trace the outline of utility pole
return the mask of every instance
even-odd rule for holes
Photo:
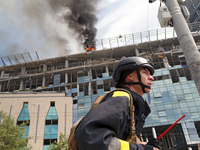
[[[168,9],[170,12],[172,17],[174,29],[175,29],[179,42],[181,46],[187,62],[189,68],[193,79],[196,85],[198,91],[200,96],[200,54],[197,47],[192,35],[186,22],[184,18],[177,0],[165,0],[165,3],[168,8]]]
[[[196,85],[198,91],[200,96],[200,54],[197,47],[195,42],[183,15],[179,6],[178,1],[182,2],[185,0],[161,0],[164,1],[172,17],[174,29],[175,29],[178,39],[184,54],[189,68],[193,79]],[[149,0],[150,4],[151,3],[157,0]]]

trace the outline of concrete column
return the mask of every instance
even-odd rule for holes
[[[44,76],[42,79],[42,87],[45,87],[45,81],[46,77]]]
[[[65,60],[65,68],[69,68],[69,64],[68,60]]]
[[[89,82],[88,87],[88,95],[91,95],[91,82]],[[88,74],[88,75],[90,78],[91,80],[92,78],[92,73],[91,69],[89,69]]]
[[[106,67],[106,73],[110,74],[109,73],[109,70],[107,65]]]
[[[135,52],[136,56],[139,56],[139,51],[136,47],[135,49]]]
[[[91,80],[92,78],[92,73],[91,69],[89,69],[88,74],[90,77]]]
[[[2,84],[0,84],[0,93],[2,89]]]
[[[47,64],[45,64],[47,63],[43,64],[43,72],[47,72]]]
[[[172,66],[169,65],[167,57],[164,56],[163,59],[164,67],[166,68],[170,68]],[[164,79],[170,79],[171,78],[170,75],[166,75],[168,76],[163,76]]]
[[[91,86],[91,95],[95,94],[94,93],[92,83]]]
[[[88,95],[91,95],[91,82],[89,82],[88,87]]]
[[[19,90],[22,91],[25,89],[24,81],[25,80],[21,79],[20,84],[20,86]]]
[[[1,71],[1,78],[3,78],[5,73],[5,71]]]
[[[167,57],[163,57],[163,60],[165,68],[167,68],[171,67],[168,62],[168,61]]]
[[[65,73],[65,83],[68,83],[68,73]]]
[[[21,75],[24,75],[26,72],[26,67],[21,67]]]

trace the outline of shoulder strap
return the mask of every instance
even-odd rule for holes
[[[130,131],[130,132],[126,140],[127,141],[130,143],[140,143],[140,141],[138,137],[136,136],[135,131],[135,121],[134,117],[135,107],[133,103],[133,99],[131,93],[127,90],[120,88],[118,88],[114,90],[120,91],[118,90],[127,92],[130,96],[130,111],[131,119],[129,127]]]
[[[106,95],[101,95],[103,96],[98,96],[95,100],[91,108],[90,109],[90,110],[96,107],[103,99]]]
[[[139,138],[136,136],[135,131],[135,118],[134,120],[135,107],[133,103],[133,98],[130,92],[127,90],[120,88],[114,89],[117,91],[123,91],[127,92],[130,96],[130,109],[131,121],[129,126],[130,132],[126,140],[127,141],[130,143],[134,143],[139,144],[141,142]]]
[[[135,131],[135,121],[134,117],[135,107],[133,103],[133,99],[131,93],[129,91],[122,88],[117,88],[107,93],[106,95],[98,96],[92,106],[90,110],[97,106],[97,104],[98,106],[100,102],[109,94],[116,91],[123,91],[128,93],[130,97],[130,109],[131,121],[129,126],[130,132],[126,140],[127,141],[130,143],[134,143],[139,144],[140,142],[139,138],[136,136]]]
[[[126,140],[127,141],[130,143],[134,143],[139,144],[141,142],[139,138],[136,136],[135,131],[135,118],[134,120],[135,107],[133,103],[133,99],[131,93],[128,91],[124,89],[119,89],[128,93],[129,93],[130,97],[130,109],[131,121],[129,126],[130,132]]]

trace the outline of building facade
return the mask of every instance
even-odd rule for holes
[[[190,18],[188,19],[188,23],[199,22],[200,20],[200,1],[198,0],[185,0],[187,1],[183,4],[188,8],[188,10],[190,13]]]
[[[66,139],[69,134],[70,129],[72,125],[72,109],[73,103],[71,97],[66,97],[64,93],[35,93],[9,94],[0,94],[0,110],[4,111],[9,115],[13,116],[16,120],[16,124],[20,125],[22,123],[26,121],[30,122],[26,125],[26,129],[24,137],[31,137],[28,143],[33,149],[42,150],[47,150],[51,142],[57,141],[60,133],[66,134]]]
[[[2,57],[0,63],[3,66],[0,68],[1,74],[0,82],[1,102],[1,110],[3,103],[7,103],[5,95],[13,96],[13,102],[10,101],[6,108],[9,113],[11,108],[11,104],[14,109],[14,103],[21,103],[18,112],[14,113],[15,117],[19,124],[24,119],[20,112],[22,109],[29,110],[29,115],[30,125],[27,129],[31,128],[32,122],[31,113],[36,119],[39,104],[41,109],[44,113],[42,120],[40,121],[41,131],[29,130],[29,135],[35,135],[34,140],[29,143],[34,145],[35,139],[41,138],[41,142],[40,146],[45,149],[44,145],[52,142],[49,135],[46,131],[50,128],[45,126],[58,122],[58,129],[56,125],[52,127],[56,130],[62,129],[67,129],[63,132],[67,135],[69,132],[69,128],[60,128],[59,119],[66,119],[64,111],[67,105],[67,111],[73,109],[73,120],[71,124],[76,122],[78,119],[87,114],[97,96],[105,94],[114,88],[112,77],[113,69],[118,62],[125,57],[136,56],[144,57],[153,63],[155,69],[154,80],[152,84],[152,90],[149,96],[144,94],[144,99],[148,100],[150,107],[152,111],[146,122],[143,132],[144,139],[147,141],[152,138],[152,127],[154,127],[158,135],[183,115],[187,115],[174,128],[163,137],[163,149],[184,150],[189,148],[197,149],[198,147],[200,133],[199,118],[200,112],[198,108],[200,105],[200,97],[193,81],[182,50],[173,28],[162,29],[127,35],[106,39],[96,40],[96,48],[103,48],[97,51],[87,52],[44,60],[31,61],[30,56],[25,54]],[[26,100],[14,101],[14,96],[23,92],[42,94],[47,92],[55,94],[55,97],[51,97],[43,104],[43,100]],[[194,40],[200,50],[200,34],[197,32],[193,32]],[[68,103],[70,96],[73,100],[73,108]],[[56,94],[65,94],[65,97],[60,98],[56,98]],[[53,120],[51,120],[49,110],[53,111]],[[52,139],[55,140],[56,133],[52,132]],[[57,105],[62,105],[62,109],[57,108]],[[55,108],[53,105],[50,101],[55,101]],[[34,105],[34,113],[30,112]],[[59,118],[59,111],[63,113]],[[36,121],[32,125],[36,127]],[[43,136],[36,137],[38,134]],[[46,110],[42,110],[43,106]],[[21,59],[23,62],[19,63]]]

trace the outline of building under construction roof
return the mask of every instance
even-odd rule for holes
[[[114,67],[123,57],[140,56],[145,58],[153,63],[155,69],[154,80],[152,84],[152,90],[150,94],[149,103],[152,111],[146,122],[143,135],[147,141],[152,135],[151,128],[155,127],[158,135],[164,131],[167,127],[178,119],[184,114],[187,116],[172,130],[164,136],[163,149],[180,149],[197,148],[199,142],[200,130],[200,112],[198,108],[200,105],[200,97],[193,81],[182,50],[173,28],[166,28],[155,30],[105,39],[95,41],[97,51],[87,52],[71,55],[43,60],[32,60],[30,53],[25,53],[9,56],[0,57],[0,70],[1,74],[0,81],[0,109],[3,110],[7,107],[6,111],[12,115],[12,109],[16,108],[12,103],[14,99],[6,99],[6,97],[13,97],[13,95],[24,94],[53,94],[56,98],[56,94],[62,97],[60,94],[67,98],[73,97],[73,114],[68,112],[70,106],[67,102],[72,100],[66,99],[66,106],[60,107],[60,100],[52,101],[52,99],[46,102],[50,109],[42,113],[44,123],[39,127],[43,129],[37,142],[36,136],[33,143],[43,145],[43,149],[47,148],[53,140],[57,139],[58,131],[59,119],[65,120],[66,125],[62,127],[65,134],[69,133],[67,126],[71,125],[88,112],[97,96],[105,94],[114,88],[112,77]],[[26,108],[26,112],[36,106],[37,111],[31,111],[35,114],[35,118],[30,114],[29,120],[31,125],[35,127],[32,123],[38,124],[37,115],[40,115],[40,106],[44,105],[42,99],[35,104],[21,96],[20,103],[21,110]],[[200,35],[198,31],[200,27],[198,22],[190,26],[197,28],[198,30],[192,33],[199,50],[200,48]],[[20,118],[21,112],[15,112],[16,121],[23,121],[28,119]],[[50,125],[53,130],[46,130]],[[50,95],[46,95],[45,99],[49,99]],[[147,100],[147,94],[143,97]],[[31,96],[34,102],[35,96]],[[63,114],[57,114],[60,110]],[[73,115],[73,121],[69,122]],[[34,132],[29,132],[28,136]],[[38,136],[38,133],[33,135]],[[34,128],[35,132],[38,130]]]

